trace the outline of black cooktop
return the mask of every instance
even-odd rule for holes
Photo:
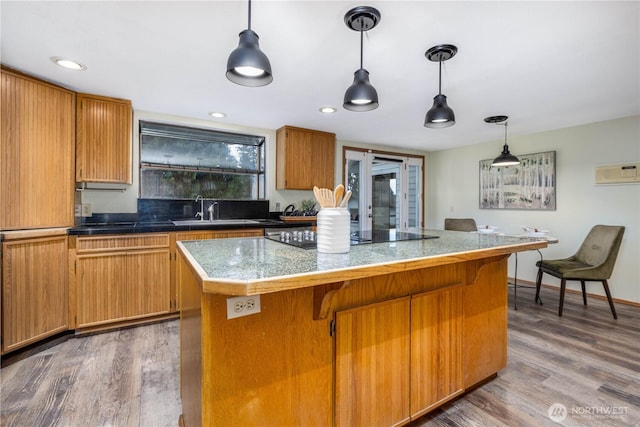
[[[351,233],[351,244],[379,243],[399,241],[416,240],[438,238],[438,236],[428,235],[399,231],[395,229],[385,229],[383,230],[370,230],[355,232]]]
[[[358,245],[376,243],[429,239],[438,238],[438,236],[428,235],[399,231],[392,229],[384,230],[372,230],[356,232],[351,233],[350,240],[351,245]],[[265,236],[266,238],[283,243],[305,249],[316,249],[316,234],[308,231],[306,232],[296,231],[292,232],[286,231]]]

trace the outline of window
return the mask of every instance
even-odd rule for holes
[[[260,136],[237,134],[212,130],[140,121],[140,198],[171,199],[190,199],[199,194],[206,198],[217,199],[250,200],[265,199],[265,166],[264,137]]]

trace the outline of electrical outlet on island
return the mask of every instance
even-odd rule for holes
[[[259,313],[261,310],[260,295],[256,295],[250,296],[233,297],[227,298],[227,319],[231,319],[235,318]]]

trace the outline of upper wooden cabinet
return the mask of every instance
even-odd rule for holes
[[[1,71],[1,99],[0,192],[2,199],[0,206],[0,229],[9,230],[72,226],[74,222],[74,190],[75,96],[73,92],[4,68]]]
[[[132,112],[131,101],[86,94],[77,94],[77,111],[76,122],[77,130],[76,153],[76,182],[86,182],[123,183],[132,184]]]
[[[277,189],[312,190],[315,185],[321,188],[334,188],[335,134],[330,133],[287,126],[277,129],[276,178]]]

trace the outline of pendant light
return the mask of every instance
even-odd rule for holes
[[[255,32],[251,30],[251,0],[248,1],[248,28],[239,34],[239,45],[230,55],[227,62],[227,70],[226,75],[229,80],[239,85],[251,87],[256,87],[268,85],[273,79],[270,62],[266,55],[260,50],[259,43],[259,37]]]
[[[505,128],[505,141],[502,152],[499,156],[494,159],[491,166],[511,166],[521,164],[518,158],[509,152],[509,148],[507,142],[507,131],[508,121],[507,123],[508,116],[492,116],[484,119],[485,123],[499,124],[503,124]]]
[[[378,106],[378,97],[376,89],[372,86],[369,80],[369,72],[363,68],[363,33],[375,27],[379,21],[381,16],[379,11],[373,7],[365,6],[358,6],[347,12],[343,20],[349,29],[360,32],[360,67],[354,74],[353,84],[345,91],[343,107],[348,110],[361,112],[376,109]]]
[[[445,44],[435,46],[426,51],[425,55],[428,60],[435,62],[439,62],[439,93],[434,98],[434,102],[432,107],[427,113],[425,119],[424,126],[430,128],[444,128],[449,127],[455,124],[455,116],[453,110],[447,105],[446,96],[442,94],[441,90],[442,70],[442,62],[452,58],[457,52],[457,47],[453,45]]]

